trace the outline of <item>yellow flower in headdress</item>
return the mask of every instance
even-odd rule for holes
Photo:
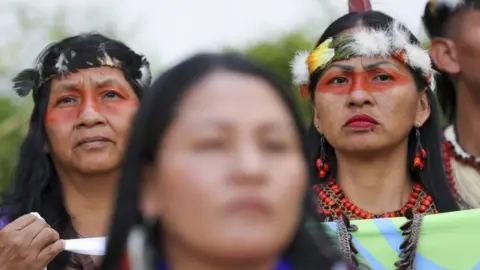
[[[307,62],[310,75],[311,74],[316,70],[320,68],[321,69],[328,65],[333,58],[335,54],[335,49],[331,47],[333,39],[334,38],[329,38],[322,43],[318,46],[313,51],[309,56],[307,60]]]

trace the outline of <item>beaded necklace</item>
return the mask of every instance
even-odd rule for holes
[[[373,214],[358,207],[348,199],[336,182],[332,179],[325,184],[318,184],[313,187],[318,197],[318,211],[327,217],[327,221],[336,220],[340,219],[344,214],[348,219],[355,220],[362,219],[385,218],[397,217],[404,216],[406,211],[410,208],[415,213],[438,213],[438,212],[431,196],[427,194],[420,184],[414,184],[409,199],[401,209],[394,211],[381,214]]]

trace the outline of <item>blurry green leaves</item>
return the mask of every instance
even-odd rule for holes
[[[291,84],[292,80],[290,69],[290,64],[296,52],[302,50],[311,50],[314,44],[301,32],[293,32],[278,38],[277,39],[267,40],[254,44],[243,51],[250,58],[266,66],[276,73],[285,81]],[[299,90],[292,85],[292,90],[301,110],[305,124],[311,123],[312,111],[310,101],[301,99]]]

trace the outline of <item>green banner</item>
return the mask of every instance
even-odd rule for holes
[[[467,270],[480,269],[480,209],[441,214],[429,215],[423,218],[419,243],[417,249],[417,269],[438,270],[442,269]],[[352,233],[354,245],[359,251],[359,259],[374,269],[395,269],[394,262],[398,260],[399,248],[404,238],[401,234],[400,226],[408,221],[404,218],[385,218],[381,219],[351,221],[358,227],[358,231]],[[330,233],[335,234],[337,227],[336,222],[325,223]]]

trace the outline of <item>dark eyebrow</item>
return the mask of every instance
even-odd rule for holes
[[[232,130],[236,128],[236,123],[224,120],[210,119],[204,119],[206,120],[196,122],[196,123],[189,126],[195,128],[200,128],[206,131],[206,127],[213,127],[218,128],[222,130]],[[267,121],[258,126],[261,133],[273,131],[283,130],[289,130],[292,128],[292,124],[290,122],[276,121]]]
[[[377,68],[382,65],[390,65],[396,67],[398,67],[395,64],[388,61],[381,61],[373,64],[365,65],[363,66],[364,70],[369,71],[369,70],[373,70]]]
[[[336,68],[346,71],[354,71],[355,69],[355,67],[350,65],[333,64],[332,64],[330,65],[326,68],[324,70],[322,73],[324,73],[328,71],[329,69]]]
[[[68,81],[63,81],[59,83],[57,88],[59,92],[60,91],[67,91],[74,90],[79,88],[79,84],[78,82]]]
[[[101,88],[109,86],[121,86],[121,83],[117,80],[113,78],[106,78],[99,80],[95,81],[95,84],[97,88]]]

